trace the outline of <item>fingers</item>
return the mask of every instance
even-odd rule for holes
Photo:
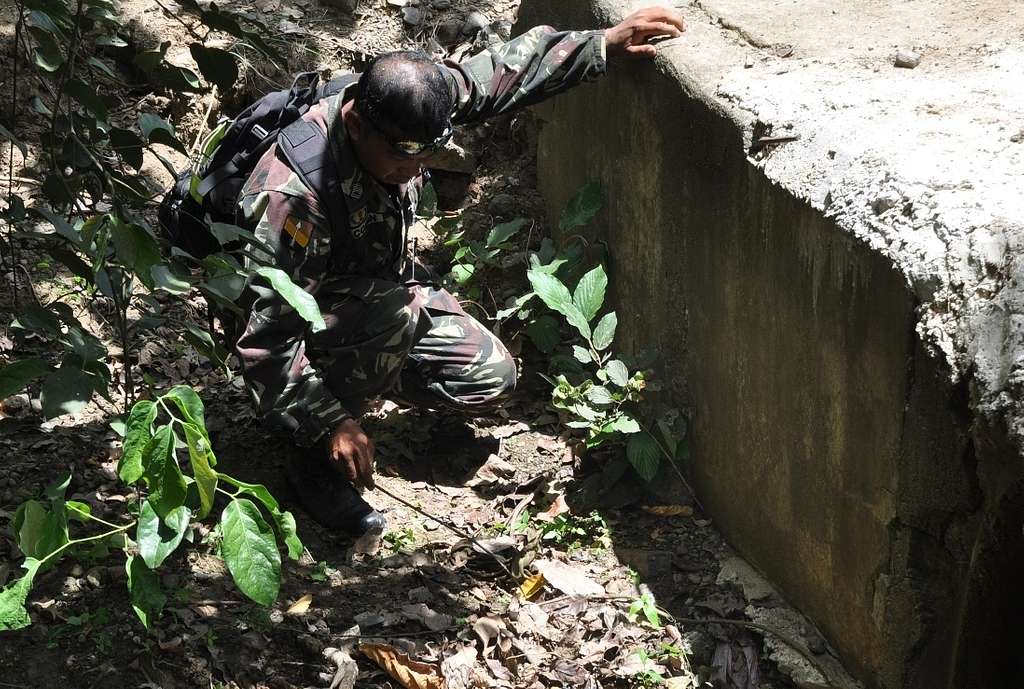
[[[625,50],[629,55],[643,57],[655,57],[657,53],[657,48],[653,45],[644,44],[642,45],[636,45],[628,46]]]
[[[356,445],[360,463],[359,467],[360,481],[363,486],[371,489],[375,488],[375,483],[373,477],[373,465],[374,449],[373,442],[364,436],[366,442]]]
[[[650,7],[639,10],[626,19],[634,19],[643,22],[651,22],[666,23],[674,27],[679,31],[685,30],[685,24],[682,15],[677,12],[673,12],[663,7]]]
[[[676,37],[681,35],[682,29],[674,24],[663,22],[645,22],[633,26],[633,35],[634,39],[639,38],[643,40],[655,35],[668,35]]]

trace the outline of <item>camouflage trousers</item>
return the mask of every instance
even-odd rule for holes
[[[514,359],[503,344],[486,327],[464,311],[456,299],[446,291],[418,283],[403,284],[372,278],[348,278],[327,283],[317,295],[327,329],[307,337],[306,356],[319,372],[330,390],[352,414],[359,416],[376,397],[387,395],[414,405],[471,412],[489,408],[514,389],[517,375]]]

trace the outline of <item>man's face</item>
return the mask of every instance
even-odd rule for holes
[[[361,164],[368,173],[381,183],[392,185],[398,185],[406,183],[420,174],[423,162],[431,156],[430,150],[411,156],[398,152],[390,142],[408,139],[399,132],[380,128],[363,117],[353,108],[346,114],[345,122],[356,153]]]

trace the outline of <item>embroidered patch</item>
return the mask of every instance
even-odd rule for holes
[[[305,248],[308,244],[313,231],[313,225],[311,222],[300,220],[292,216],[288,216],[284,224],[284,229],[293,239],[299,246]]]
[[[363,185],[359,182],[353,182],[350,191],[350,195],[355,201],[361,198],[363,194]]]
[[[358,208],[350,214],[350,219],[349,224],[352,235],[356,238],[360,238],[365,234],[366,228],[367,212],[365,208]]]

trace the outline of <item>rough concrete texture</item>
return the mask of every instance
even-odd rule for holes
[[[726,536],[817,624],[863,682],[875,687],[997,687],[1023,684],[1014,616],[1021,611],[1022,450],[1024,437],[1024,261],[1020,253],[1024,226],[1024,16],[1019,3],[704,0],[681,8],[689,24],[685,38],[664,43],[656,64],[616,64],[607,78],[541,107],[540,178],[553,215],[585,180],[598,177],[608,194],[600,230],[612,245],[613,278],[626,348],[655,347],[664,354],[664,372],[693,416],[690,476]],[[592,0],[564,3],[523,0],[518,30],[539,23],[581,28],[616,21],[643,1]],[[913,70],[894,66],[898,53],[914,52],[921,60]]]

